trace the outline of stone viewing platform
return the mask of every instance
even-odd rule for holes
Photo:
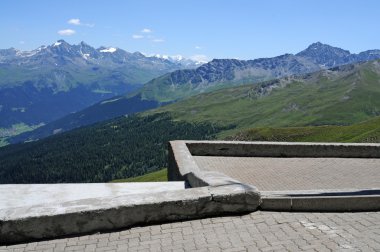
[[[168,176],[170,180],[184,180],[192,187],[207,184],[217,186],[238,185],[248,188],[255,188],[261,194],[259,208],[263,210],[304,211],[365,211],[380,210],[380,144],[310,143],[264,142],[194,141],[174,141],[170,144],[172,153]]]
[[[86,184],[68,185],[50,185],[55,190],[44,189],[44,185],[3,185],[0,209],[0,244],[18,244],[0,248],[6,251],[14,249],[38,251],[42,250],[59,251],[72,249],[94,251],[108,250],[120,251],[144,249],[150,251],[219,249],[219,250],[244,251],[251,247],[253,251],[284,250],[296,251],[301,250],[332,251],[346,249],[376,251],[380,249],[379,239],[380,221],[380,182],[380,144],[368,144],[239,142],[198,141],[172,141],[169,145],[169,160],[168,179],[177,182],[137,184]],[[28,193],[35,196],[34,201],[27,197]],[[77,238],[64,238],[68,235],[77,235]],[[26,243],[37,239],[46,241]],[[48,240],[56,237],[64,237],[57,240]],[[236,217],[216,217],[232,215]]]
[[[71,202],[94,198],[103,198],[104,200],[116,198],[121,196],[130,195],[131,199],[137,194],[157,193],[184,189],[184,182],[147,182],[145,183],[92,183],[84,184],[82,183],[74,184],[10,184],[0,185],[0,202],[4,202],[0,206],[0,214],[1,218],[6,218],[8,213],[9,209],[24,207],[30,207],[29,212],[33,210],[33,206],[44,205],[61,205],[63,209],[65,202]],[[92,201],[88,201],[85,205],[90,206]]]

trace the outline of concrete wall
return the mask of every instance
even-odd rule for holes
[[[281,142],[261,142],[217,141],[186,141],[186,144],[191,154],[198,156],[230,156],[253,157],[330,157],[353,158],[380,158],[380,144],[364,144],[356,143],[352,144],[346,143],[303,143]]]
[[[221,215],[228,213],[244,212],[257,207],[256,198],[247,197],[241,198],[235,196],[243,193],[236,188],[225,187],[221,188],[202,187],[184,190],[171,191],[152,194],[141,194],[113,197],[86,199],[59,203],[61,204],[38,205],[32,207],[22,207],[10,209],[1,215],[0,226],[0,245],[11,244],[39,239],[53,238],[67,235],[80,234],[111,230],[159,222],[174,221]]]
[[[360,189],[349,189],[342,191],[321,190],[276,192],[258,192],[254,185],[246,185],[223,174],[216,172],[203,171],[191,156],[195,155],[208,156],[255,157],[329,157],[356,158],[380,158],[380,144],[352,144],[330,143],[298,143],[264,142],[238,142],[216,141],[172,141],[169,145],[169,162],[168,179],[175,181],[185,180],[188,186],[193,187],[205,186],[212,187],[221,187],[229,185],[239,188],[244,188],[246,194],[256,195],[258,205],[257,207],[263,210],[298,211],[371,211],[380,210],[380,188],[370,188],[364,191]]]
[[[221,173],[209,171],[202,171],[198,166],[188,148],[186,142],[182,141],[171,141],[169,144],[169,156],[168,179],[172,181],[184,181],[188,186],[193,188],[202,187],[207,187],[214,191],[226,192],[230,192],[228,197],[231,202],[237,202],[241,201],[246,202],[250,202],[250,208],[247,208],[246,211],[252,211],[256,210],[260,203],[260,194],[254,186],[244,184]]]

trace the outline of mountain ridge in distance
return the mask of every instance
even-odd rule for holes
[[[285,54],[270,58],[260,58],[252,60],[220,59],[215,59],[195,69],[191,69],[177,70],[154,79],[144,85],[142,93],[144,98],[166,101],[182,98],[193,94],[205,92],[210,88],[214,88],[221,84],[226,83],[233,85],[255,83],[288,76],[314,72],[320,70],[342,65],[378,59],[380,58],[380,50],[369,50],[356,54],[352,54],[348,51],[319,42],[310,45],[304,50],[296,54]]]
[[[380,64],[380,59],[372,61],[343,65],[320,71],[296,76],[289,76],[256,84],[251,84],[228,88],[193,96],[178,102],[143,113],[147,115],[154,113],[170,113],[175,120],[191,122],[205,122],[226,125],[232,123],[236,125],[235,131],[259,127],[290,127],[332,125],[351,125],[380,115]]]
[[[318,71],[332,67],[374,59],[380,58],[380,50],[371,50],[356,54],[352,54],[345,50],[327,45],[318,42],[312,44],[298,54],[286,54],[271,58],[263,58],[252,60],[222,59],[215,59],[195,69],[191,69],[177,70],[153,79],[145,84],[140,91],[135,92],[134,95],[126,95],[115,99],[111,98],[104,103],[100,102],[87,109],[93,116],[90,120],[82,121],[81,117],[86,117],[80,112],[73,114],[65,118],[61,118],[59,123],[43,126],[33,131],[25,133],[10,139],[11,143],[29,140],[34,140],[42,138],[52,134],[57,131],[65,131],[82,126],[108,119],[110,119],[108,115],[101,111],[107,111],[101,106],[108,106],[108,111],[113,110],[113,116],[119,116],[144,111],[145,107],[139,107],[139,103],[136,97],[140,97],[142,105],[148,101],[154,103],[158,106],[163,104],[170,103],[183,99],[190,96],[222,88],[251,83],[258,83],[288,76],[301,75]]]
[[[306,141],[373,142],[380,141],[380,68],[380,60],[339,66],[300,76],[290,76],[255,84],[232,87],[193,96],[181,101],[136,115],[120,117],[59,134],[34,142],[6,146],[0,149],[0,158],[3,162],[0,168],[0,180],[5,183],[107,182],[114,179],[136,176],[165,167],[167,159],[167,141],[174,139],[224,139],[228,137],[235,139]],[[349,126],[320,126],[322,125],[351,125]]]
[[[144,83],[155,77],[171,71],[183,68],[195,67],[197,62],[191,65],[191,61],[183,58],[177,60],[168,58],[148,57],[138,52],[131,53],[115,47],[101,47],[96,49],[84,42],[72,45],[63,40],[59,40],[49,46],[42,46],[31,51],[21,51],[13,48],[0,50],[0,130],[10,128],[15,124],[34,125],[46,124],[74,112],[79,111],[102,100],[118,95],[122,95],[137,90]]]

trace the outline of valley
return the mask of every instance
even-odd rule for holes
[[[253,141],[298,141],[379,142],[379,136],[380,96],[380,59],[342,65],[307,73],[286,75],[278,78],[267,76],[264,81],[235,82],[235,77],[229,82],[219,79],[208,86],[203,82],[205,89],[200,88],[194,83],[190,85],[181,83],[175,86],[164,81],[170,73],[148,82],[138,91],[104,100],[81,111],[69,115],[31,131],[6,139],[14,144],[0,148],[0,157],[2,164],[0,171],[0,183],[48,183],[121,181],[133,181],[132,177],[147,175],[140,180],[161,179],[161,174],[151,173],[167,167],[167,142],[174,139],[219,139]],[[157,82],[163,83],[174,90],[179,87],[180,93],[167,100],[173,93],[164,99],[149,94],[159,94],[154,87]],[[193,70],[183,70],[183,72],[199,71],[215,64],[215,60]],[[183,92],[182,85],[190,87],[189,91]],[[157,90],[166,90],[160,86]],[[19,143],[26,140],[31,142]]]
[[[197,123],[175,122],[166,114],[158,114],[144,117],[137,116],[121,117],[113,120],[59,134],[34,142],[11,145],[0,148],[0,158],[1,162],[0,173],[0,183],[77,183],[102,182],[143,175],[150,172],[159,170],[166,166],[167,158],[167,142],[173,139],[197,139],[201,140],[214,139],[216,134],[226,128],[206,123]]]
[[[72,45],[63,40],[59,40],[51,45],[43,46],[31,51],[21,51],[13,48],[0,50],[0,122],[1,134],[20,123],[33,127],[37,125],[46,124],[83,109],[105,99],[134,92],[150,79],[175,70],[197,66],[195,62],[183,59],[179,60],[158,58],[146,56],[138,52],[130,53],[118,48],[109,48],[101,47],[96,49],[83,42]]]
[[[68,114],[34,131],[28,132],[8,139],[8,143],[14,143],[41,139],[57,132],[62,132],[94,123],[124,115],[143,111],[171,103],[175,103],[199,94],[205,94],[178,105],[172,105],[177,115],[182,110],[186,114],[187,107],[191,108],[192,114],[189,118],[208,117],[207,112],[197,113],[197,106],[204,106],[208,102],[212,103],[215,96],[221,102],[226,98],[225,105],[229,104],[226,111],[232,112],[233,108],[238,108],[240,113],[248,112],[243,103],[250,107],[255,95],[264,95],[273,88],[282,87],[288,82],[295,82],[299,80],[313,85],[304,86],[300,84],[297,91],[295,85],[291,85],[292,92],[302,92],[303,101],[307,101],[306,93],[311,96],[318,95],[319,82],[325,87],[345,73],[349,73],[348,69],[338,67],[342,65],[353,65],[380,58],[380,50],[368,50],[355,55],[345,50],[318,42],[312,44],[302,51],[294,55],[290,54],[281,55],[276,57],[251,60],[221,59],[215,59],[196,68],[178,70],[164,74],[145,83],[138,90],[104,100],[77,112]],[[270,107],[275,99],[282,100],[283,110],[293,110],[298,109],[298,117],[308,121],[298,125],[313,124],[314,111],[309,111],[310,117],[305,117],[297,107],[297,102],[302,103],[302,101],[287,101],[279,94],[274,98],[258,100],[259,106]],[[233,95],[243,96],[247,85],[253,86],[260,83],[262,91],[252,88],[249,99],[235,99]],[[345,122],[347,118],[333,122],[328,118],[325,122],[315,117],[321,123],[351,123],[366,119],[364,114],[355,119]],[[235,91],[228,90],[235,101],[229,105],[230,100],[221,93],[213,93],[232,87],[238,87]],[[287,123],[296,119],[297,113],[291,113],[292,118],[275,118],[271,119],[281,121],[281,126],[291,125]],[[332,85],[329,95],[330,103],[335,99],[346,97],[340,91],[336,90],[342,97],[333,96],[334,89]],[[307,80],[305,76],[319,71],[327,77],[313,75]],[[255,119],[261,121],[263,125],[270,122],[261,119],[260,115]],[[230,120],[229,116],[222,114],[220,120]],[[208,110],[212,114],[211,118],[219,113],[215,111]],[[218,104],[220,111],[224,111],[223,104]],[[285,88],[282,95],[286,97],[288,88]],[[247,121],[247,125],[255,126],[252,121]],[[326,71],[329,67],[337,70]],[[319,106],[319,104],[310,104],[310,106]],[[195,102],[199,97],[202,101]],[[235,104],[237,100],[242,104]],[[282,113],[286,117],[290,114]],[[338,88],[347,88],[340,85]],[[338,115],[331,115],[335,118]],[[238,88],[243,85],[243,89]]]

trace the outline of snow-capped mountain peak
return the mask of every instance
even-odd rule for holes
[[[196,67],[201,65],[208,62],[206,62],[193,60],[189,58],[185,58],[185,57],[179,54],[177,55],[173,55],[157,54],[154,54],[150,55],[146,55],[149,57],[153,57],[170,61],[171,62],[180,64],[190,68]]]
[[[175,55],[158,54],[152,55],[143,54],[139,52],[131,53],[128,52],[116,47],[100,47],[96,49],[82,41],[78,44],[70,44],[63,40],[58,40],[47,46],[41,46],[36,49],[29,51],[23,51],[12,48],[0,51],[0,61],[2,62],[22,64],[39,64],[50,65],[55,67],[74,62],[81,65],[90,64],[103,64],[105,61],[108,64],[123,64],[134,61],[135,64],[171,64],[175,69],[190,68],[195,68],[201,64],[195,60],[186,58],[179,54]]]

